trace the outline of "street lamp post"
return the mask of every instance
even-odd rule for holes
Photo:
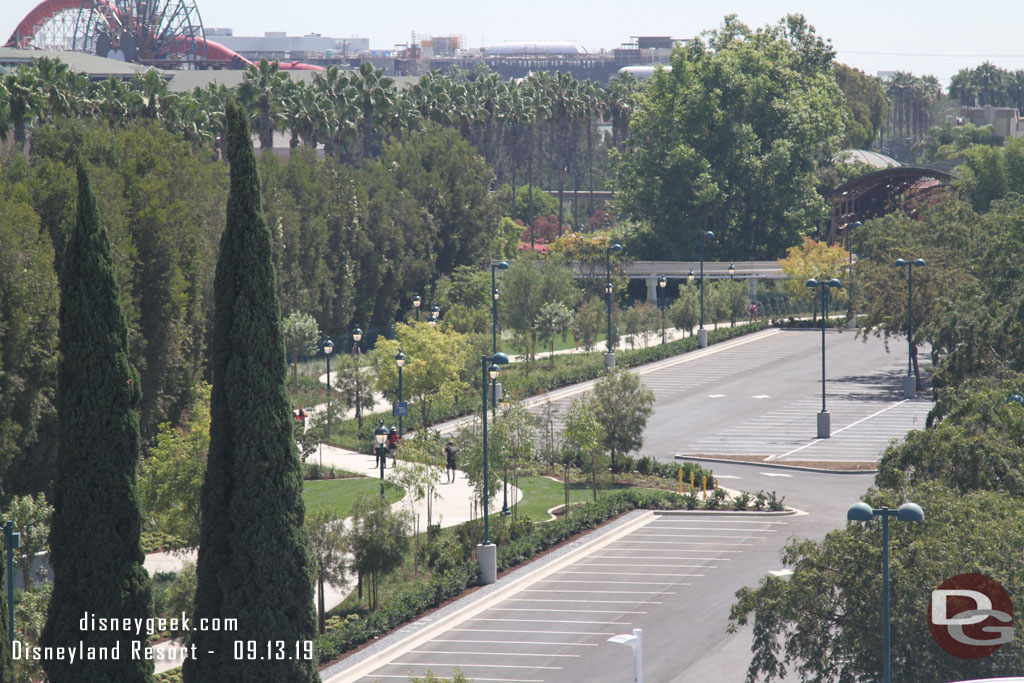
[[[396,365],[398,369],[398,405],[396,409],[398,420],[398,431],[400,441],[403,435],[403,417],[404,413],[403,398],[403,368],[407,359],[400,347],[398,352],[394,357]]]
[[[665,296],[667,284],[667,279],[663,275],[659,277],[658,284],[660,295],[658,299],[658,305],[661,310],[662,332],[662,345],[666,343],[665,307]]]
[[[478,552],[478,561],[480,568],[480,583],[484,585],[496,582],[496,546],[491,543],[489,536],[489,475],[487,425],[487,407],[488,379],[496,380],[499,373],[499,365],[503,365],[509,362],[508,356],[501,352],[497,352],[490,356],[481,356],[482,364],[482,441],[483,463],[483,497],[484,539],[482,544],[477,546]]]
[[[913,371],[914,346],[913,335],[912,296],[912,276],[914,266],[921,267],[926,265],[925,259],[919,259],[909,262],[901,258],[895,261],[894,265],[901,268],[907,266],[908,296],[908,326],[907,330],[908,342],[908,370],[903,382],[904,396],[909,399],[916,397],[917,386],[916,377]]]
[[[704,327],[704,251],[706,238],[712,238],[716,237],[712,231],[703,231],[701,234],[700,259],[700,313],[698,335],[698,346],[705,349],[707,345],[707,333]]]
[[[501,514],[507,516],[513,514],[508,504],[508,459],[507,454],[504,459],[503,478],[503,502]],[[509,404],[509,396],[507,391],[503,390],[501,400],[501,407],[503,411],[507,409]]]
[[[434,305],[431,310],[430,317],[427,323],[433,328],[435,328],[439,320],[440,310],[439,306]]]
[[[847,521],[870,521],[875,517],[882,517],[883,617],[883,683],[891,683],[890,656],[890,614],[889,543],[888,522],[889,518],[894,516],[901,521],[912,522],[921,522],[925,518],[922,508],[917,504],[910,502],[905,503],[895,510],[884,507],[880,509],[875,509],[863,502],[858,502],[849,508],[847,515]]]
[[[839,279],[833,278],[827,281],[811,278],[806,281],[807,287],[820,289],[822,302],[822,321],[821,325],[822,333],[822,409],[817,418],[817,438],[830,438],[830,416],[826,408],[825,340],[825,332],[828,309],[828,288],[838,288],[842,285]]]
[[[327,406],[327,435],[326,440],[329,442],[331,434],[331,408],[332,388],[330,364],[331,355],[333,351],[334,347],[333,341],[328,337],[322,343],[322,349],[325,355],[326,360],[327,378],[327,395],[328,399]],[[322,470],[322,444],[318,454],[319,462],[319,477],[323,477]]]
[[[610,256],[612,252],[621,252],[623,247],[619,244],[614,244],[606,248],[606,286],[605,286],[607,306],[607,317],[608,325],[607,348],[608,350],[605,357],[605,364],[607,368],[613,368],[615,365],[615,359],[612,342],[612,311],[611,307],[613,286],[610,277]]]
[[[388,431],[384,426],[384,422],[381,418],[379,421],[378,427],[374,430],[375,452],[377,456],[380,469],[380,496],[384,498],[385,494],[384,473],[387,450],[386,443]]]
[[[852,326],[856,327],[856,318],[854,294],[855,286],[855,281],[853,269],[852,250],[852,236],[853,230],[859,228],[863,225],[861,221],[855,221],[847,226],[846,230],[848,257],[848,273],[850,281],[849,284],[849,315]]]
[[[496,285],[495,270],[508,270],[509,264],[506,260],[491,264],[492,282],[492,354],[497,353],[496,342],[498,323],[497,319],[499,291]],[[496,418],[497,402],[497,383],[495,379],[492,383],[492,402],[494,405],[492,408],[492,416]]]
[[[419,322],[419,314],[422,300],[419,294],[415,294],[412,300],[413,305],[415,310],[416,318],[416,322]]]

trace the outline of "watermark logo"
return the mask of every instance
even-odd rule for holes
[[[1006,591],[998,582],[983,574],[968,573],[957,575],[947,580],[932,592],[928,613],[928,623],[932,636],[944,651],[959,658],[976,659],[991,655],[1003,645],[1012,641],[1014,636],[1014,616],[1012,602]]]

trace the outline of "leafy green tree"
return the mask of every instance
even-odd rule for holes
[[[548,341],[550,345],[550,362],[553,367],[555,360],[555,343],[559,337],[571,329],[573,322],[573,311],[563,303],[556,300],[543,304],[537,316],[537,324],[538,330],[537,337],[540,342]]]
[[[596,297],[582,303],[576,314],[576,331],[579,341],[587,352],[593,351],[605,323],[605,317],[604,313],[605,305]]]
[[[0,399],[0,494],[44,489],[55,455],[56,410],[53,404],[57,362],[57,316],[59,292],[54,269],[54,252],[47,233],[40,230],[39,219],[31,204],[31,185],[28,178],[16,177],[30,172],[23,161],[15,156],[0,175],[0,301],[5,302],[0,308]]]
[[[317,352],[320,335],[319,327],[316,322],[315,318],[307,313],[296,311],[285,317],[282,323],[282,327],[285,343],[286,352],[292,364],[292,381],[297,382],[297,363],[300,355],[311,355]]]
[[[748,294],[749,288],[745,280],[722,280],[716,283],[720,300],[723,306],[725,316],[729,318],[731,325],[735,325],[736,319],[744,316],[747,312],[750,301]]]
[[[30,590],[35,577],[32,568],[36,555],[46,551],[51,517],[53,509],[41,492],[34,496],[28,495],[15,497],[3,516],[5,520],[13,521],[15,530],[20,531],[20,546],[15,554],[15,566],[21,571],[25,590]]]
[[[616,453],[627,454],[642,447],[643,437],[647,422],[653,411],[655,396],[654,392],[645,386],[639,376],[625,369],[615,368],[594,384],[591,408],[603,434],[602,443],[611,456],[611,470],[616,472],[615,457]]]
[[[127,328],[113,269],[110,248],[84,166],[78,166],[78,217],[62,262],[57,410],[59,419],[58,458],[52,484],[53,512],[49,543],[54,588],[42,637],[44,647],[68,647],[82,643],[87,647],[110,647],[117,644],[124,653],[145,642],[145,635],[79,630],[79,621],[85,612],[119,618],[143,619],[149,615],[150,587],[140,540],[141,521],[136,483],[140,444],[137,408],[140,397],[139,375],[129,362]],[[119,659],[70,661],[48,658],[43,664],[50,681],[151,681],[153,662],[125,657]],[[103,505],[96,499],[96,491],[102,491]]]
[[[520,476],[529,470],[534,462],[540,425],[540,419],[527,410],[521,402],[510,401],[502,407],[498,422],[494,425],[494,442],[500,445],[502,452],[503,478],[513,486],[518,488]],[[513,520],[518,516],[518,504],[513,504],[512,509]]]
[[[854,524],[829,533],[822,542],[795,538],[782,552],[783,565],[794,569],[790,577],[765,576],[756,588],[741,588],[730,616],[734,626],[753,624],[752,656],[746,680],[778,680],[792,669],[804,680],[867,681],[881,678],[882,635],[878,624],[882,592],[881,559],[881,521]],[[1024,646],[1017,638],[989,657],[963,660],[946,654],[932,638],[925,618],[932,592],[947,578],[966,571],[983,573],[1003,585],[1012,597],[1024,589],[1024,575],[1018,555],[1024,542],[1024,515],[1017,500],[992,491],[976,491],[960,497],[940,484],[932,482],[904,490],[870,491],[864,501],[876,508],[896,508],[909,499],[924,508],[924,522],[890,524],[892,679],[902,681],[959,680],[1012,675],[1024,666]]]
[[[595,399],[590,395],[583,395],[573,400],[565,414],[561,432],[563,473],[565,489],[566,506],[568,506],[569,485],[569,469],[572,464],[578,464],[583,471],[590,475],[594,501],[597,500],[598,481],[599,473],[606,471],[607,463],[604,458],[606,435],[602,424],[598,417]]]
[[[510,265],[510,269],[503,274],[500,317],[507,323],[508,327],[526,338],[529,345],[529,356],[532,363],[535,356],[539,327],[538,320],[542,309],[548,302],[558,302],[571,307],[578,301],[579,291],[572,281],[570,272],[563,267],[560,259],[552,256],[542,261],[534,254],[524,254]]]
[[[15,608],[15,637],[29,647],[41,646],[41,639],[53,590],[53,584],[45,582],[39,582],[30,591],[21,593]],[[40,661],[22,657],[14,662],[12,681],[45,680],[46,675]],[[8,682],[3,677],[9,669],[5,669],[0,675],[0,681]]]
[[[819,288],[806,287],[806,280],[813,278],[819,281],[835,278],[843,278],[849,262],[849,253],[839,244],[831,245],[805,237],[802,245],[789,248],[786,257],[779,260],[779,264],[788,277],[783,283],[784,289],[793,300],[801,301],[813,298],[815,303],[815,318],[820,297]],[[834,302],[844,300],[843,290],[834,290],[829,294],[833,301],[833,310],[839,310]]]
[[[354,410],[359,428],[362,429],[364,412],[373,408],[375,401],[372,388],[373,379],[369,375],[369,369],[360,354],[350,355],[341,354],[335,358],[336,378],[334,382],[334,386],[340,394],[341,401],[348,410]]]
[[[362,495],[353,502],[349,542],[354,566],[362,575],[371,577],[370,608],[375,610],[378,606],[380,578],[401,566],[409,544],[410,519],[405,511],[394,511],[383,497]]]
[[[846,124],[845,136],[841,146],[846,149],[868,149],[876,138],[879,130],[885,121],[888,107],[885,91],[879,78],[866,75],[863,71],[840,63],[835,63],[836,80],[843,94]]]
[[[669,320],[675,328],[689,332],[699,323],[699,306],[697,288],[685,287],[680,287],[679,295],[669,308],[667,315]]]
[[[460,377],[460,372],[471,363],[470,350],[465,337],[453,331],[443,332],[424,323],[408,325],[399,324],[396,329],[396,339],[379,341],[373,361],[376,374],[376,388],[391,400],[397,400],[398,390],[398,371],[394,358],[400,347],[407,358],[403,371],[403,398],[414,402],[419,412],[420,425],[424,428],[429,424],[432,407],[439,401],[453,401],[469,387]]]
[[[197,569],[196,618],[237,618],[238,632],[192,631],[189,640],[203,651],[230,652],[233,639],[289,642],[310,639],[315,635],[310,561],[304,527],[300,465],[292,436],[292,417],[285,394],[286,366],[269,231],[263,218],[258,177],[246,116],[236,104],[227,108],[231,188],[214,289],[215,322],[212,337],[210,374],[212,378],[210,448],[201,498],[202,521]],[[318,678],[314,662],[299,660],[285,661],[235,662],[223,657],[187,659],[183,671],[185,681],[314,681]]]
[[[790,15],[777,24],[752,31],[733,16],[726,17],[720,28],[692,41],[672,54],[672,71],[660,70],[653,76],[630,122],[631,144],[618,163],[618,202],[622,213],[651,223],[651,240],[629,247],[638,258],[694,259],[699,251],[701,231],[714,230],[718,244],[727,245],[736,259],[775,258],[828,216],[823,199],[815,190],[814,170],[837,152],[844,131],[842,93],[835,80],[832,49],[800,15]]]
[[[177,426],[167,423],[161,426],[145,460],[141,464],[139,474],[140,507],[146,523],[184,543],[184,547],[195,548],[199,546],[201,522],[200,497],[210,443],[210,386],[204,383],[196,392],[196,401],[182,426]]]
[[[428,530],[432,523],[432,507],[434,502],[440,499],[437,483],[444,470],[443,446],[440,435],[436,431],[428,430],[421,430],[414,439],[403,439],[399,449],[400,459],[396,462],[392,480],[405,490],[405,499],[408,505],[411,519],[415,517],[415,505],[422,501],[426,501],[426,523]],[[417,550],[419,537],[416,535]]]
[[[343,518],[333,508],[322,508],[312,513],[306,518],[305,525],[309,540],[310,553],[313,561],[317,591],[318,632],[322,635],[325,631],[325,582],[337,586],[343,586],[347,579],[345,572],[347,541]]]
[[[4,638],[0,645],[0,683],[14,683],[15,679],[15,670],[12,658],[11,643],[9,639]],[[8,615],[8,609],[6,595],[6,585],[0,596],[0,627],[5,634],[9,631]]]

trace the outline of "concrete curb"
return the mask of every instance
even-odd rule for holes
[[[840,470],[798,466],[794,465],[778,464],[774,462],[767,463],[761,462],[753,462],[732,460],[721,458],[716,458],[697,456],[674,455],[674,459],[679,460],[699,462],[707,462],[742,465],[766,468],[782,469],[809,472],[846,475],[869,474],[876,474],[878,469],[866,470]]]
[[[778,511],[749,511],[727,510],[655,510],[651,512],[656,515],[681,516],[728,516],[759,517],[763,516],[772,517],[797,515],[800,511],[796,509],[788,508],[786,510]]]
[[[472,618],[504,599],[509,593],[520,590],[541,580],[574,561],[580,556],[603,547],[649,522],[654,515],[653,511],[644,510],[616,529],[572,549],[553,561],[531,571],[529,563],[523,567],[525,573],[505,583],[498,581],[497,588],[482,598],[477,599],[470,604],[442,617],[411,636],[386,647],[336,674],[328,674],[330,667],[321,672],[323,683],[351,683],[364,677],[403,650],[411,650],[430,640],[440,632]]]

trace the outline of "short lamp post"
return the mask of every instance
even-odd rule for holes
[[[385,497],[384,471],[387,451],[386,442],[388,434],[388,430],[384,427],[384,420],[379,420],[378,427],[374,430],[375,450],[379,462],[380,472],[380,493],[381,497]]]
[[[416,322],[419,322],[419,316],[422,300],[419,294],[415,294],[412,301],[415,311],[416,318]]]
[[[613,286],[610,276],[610,257],[612,252],[621,252],[623,247],[619,244],[614,244],[606,248],[606,280],[605,293],[606,291],[608,333],[607,340],[607,351],[605,359],[605,364],[607,368],[613,368],[615,365],[615,357],[613,349],[612,324],[612,298]]]
[[[400,347],[394,358],[398,371],[398,405],[396,409],[398,420],[398,432],[400,441],[403,435],[403,424],[404,406],[402,406],[403,400],[403,368],[407,359]]]
[[[700,311],[698,335],[698,344],[699,348],[706,348],[707,344],[707,333],[704,327],[704,288],[705,283],[704,276],[704,254],[706,238],[712,238],[716,237],[712,231],[703,231],[701,234],[700,259]]]
[[[870,521],[877,517],[882,517],[882,533],[883,611],[883,683],[891,683],[890,656],[890,620],[889,537],[888,518],[895,516],[898,520],[908,522],[921,522],[925,518],[922,508],[917,504],[910,502],[905,503],[895,510],[884,507],[880,509],[875,509],[863,502],[858,502],[849,508],[847,515],[847,521]]]
[[[642,629],[637,628],[632,630],[632,635],[628,634],[623,634],[615,635],[607,640],[611,642],[630,646],[633,651],[634,657],[634,683],[642,683],[643,679],[642,664],[642,640],[643,633]]]
[[[501,352],[497,352],[490,356],[481,356],[482,366],[482,443],[483,465],[483,497],[484,539],[482,544],[477,546],[480,575],[480,584],[486,585],[496,582],[496,546],[491,543],[489,535],[489,473],[487,427],[487,409],[488,379],[495,381],[499,374],[499,365],[503,365],[509,362],[508,356]]]
[[[321,347],[326,357],[327,382],[326,384],[328,400],[327,405],[327,432],[326,439],[329,443],[331,435],[331,411],[332,385],[330,363],[331,355],[334,349],[333,341],[328,337],[323,340]],[[322,444],[319,455],[319,476],[322,477]]]
[[[913,332],[912,297],[913,268],[926,266],[925,260],[920,258],[910,262],[900,258],[895,261],[894,265],[901,268],[907,266],[908,297],[907,301],[908,315],[907,335],[908,339],[908,370],[903,382],[904,396],[909,399],[916,397],[917,385],[916,376],[913,370],[914,349]]]
[[[1008,404],[1012,402],[1019,403],[1024,408],[1024,398],[1019,394],[1012,394],[1008,396],[1005,403]]]
[[[838,288],[842,285],[839,279],[833,278],[827,281],[811,278],[806,281],[806,286],[810,288],[820,288],[822,303],[822,321],[821,325],[822,333],[822,409],[817,418],[817,438],[830,438],[830,416],[826,409],[825,336],[826,323],[828,312],[828,303],[829,297],[828,288]]]
[[[6,573],[8,617],[8,637],[12,648],[15,639],[14,590],[14,549],[20,548],[20,532],[14,532],[14,521],[6,521],[4,525],[4,546],[6,553]]]
[[[363,331],[357,326],[352,332],[353,345],[352,350],[352,355],[357,356],[361,355],[360,343],[363,336]]]
[[[665,297],[667,285],[667,278],[663,275],[659,277],[658,283],[659,291],[658,305],[661,310],[662,334],[662,344],[666,344],[665,304]]]
[[[509,264],[506,260],[491,264],[492,282],[492,354],[497,353],[496,340],[498,325],[497,315],[498,309],[499,290],[496,286],[496,281],[495,274],[496,270],[509,270]],[[492,383],[492,402],[495,404],[492,409],[492,416],[496,418],[497,410],[497,383],[495,379]]]

